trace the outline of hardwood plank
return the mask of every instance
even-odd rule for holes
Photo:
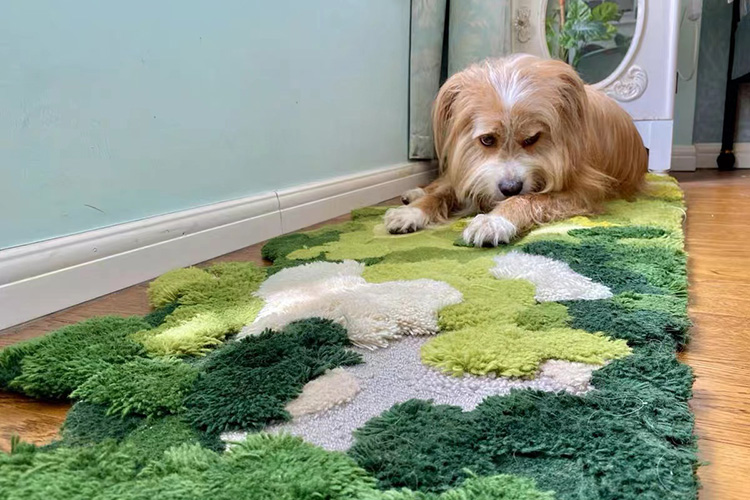
[[[22,437],[24,441],[39,445],[48,444],[57,438],[60,427],[64,420],[64,415],[57,416],[31,411],[12,405],[3,405],[0,420],[0,448],[4,451],[10,450],[11,437],[15,435]]]
[[[68,401],[45,401],[32,398],[16,393],[4,391],[0,391],[0,408],[11,407],[11,406],[25,411],[37,413],[64,419],[71,405]]]
[[[743,283],[750,283],[750,270],[748,258],[743,256],[725,255],[718,251],[709,254],[698,251],[690,254],[690,279],[692,282],[705,281]]]
[[[692,366],[696,377],[691,405],[695,413],[700,455],[708,463],[698,471],[703,487],[699,496],[703,499],[746,499],[750,488],[750,325],[750,258],[746,251],[750,236],[746,215],[750,209],[750,177],[745,173],[701,172],[694,175],[680,175],[688,206],[686,230],[690,278],[690,314],[695,325],[691,342],[680,358]]]
[[[703,439],[700,444],[702,457],[706,462],[699,470],[699,478],[702,487],[699,493],[700,500],[747,500],[750,489],[750,450],[746,444],[738,445]]]
[[[690,286],[689,299],[689,309],[692,315],[703,313],[717,315],[722,315],[746,318],[750,317],[750,283],[737,282],[705,281],[693,280]]]

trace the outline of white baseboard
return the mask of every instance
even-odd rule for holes
[[[696,170],[696,150],[694,145],[675,145],[672,149],[672,155],[670,171],[692,171]]]
[[[693,171],[697,169],[717,169],[716,160],[721,150],[721,143],[698,143],[692,146],[674,146],[672,150],[672,164],[671,171]],[[736,168],[745,169],[750,167],[750,143],[736,143],[734,146],[734,151],[736,162]]]
[[[282,229],[283,234],[294,231],[348,212],[355,208],[371,205],[396,196],[411,188],[429,183],[437,174],[437,164],[422,161],[408,164],[396,170],[382,170],[325,181],[305,186],[278,191]]]
[[[171,269],[195,264],[239,249],[287,232],[293,231],[377,202],[400,195],[403,191],[429,182],[436,174],[435,164],[427,162],[413,162],[384,168],[242,199],[225,202],[8,249],[0,251],[0,329],[10,327],[153,278]]]

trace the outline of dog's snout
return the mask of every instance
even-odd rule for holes
[[[519,194],[522,190],[523,186],[523,182],[516,180],[504,180],[499,183],[499,189],[502,194],[507,197],[513,196]]]

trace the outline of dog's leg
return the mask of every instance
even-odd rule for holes
[[[583,200],[564,193],[555,194],[533,194],[514,196],[498,203],[490,213],[477,215],[463,232],[463,239],[468,243],[478,246],[496,246],[502,243],[509,243],[518,235],[530,229],[535,225],[564,219],[578,215],[588,214],[592,212],[592,206]]]
[[[417,231],[432,223],[444,221],[456,210],[457,200],[454,192],[450,185],[443,179],[439,178],[422,190],[423,194],[417,199],[412,201],[406,206],[390,209],[386,212],[384,220],[387,230],[392,234],[407,233]]]
[[[426,194],[425,189],[418,187],[409,190],[403,193],[401,197],[401,200],[404,205],[408,205],[412,203]]]

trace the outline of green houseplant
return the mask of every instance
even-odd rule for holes
[[[616,2],[606,1],[592,8],[583,0],[560,0],[560,8],[546,18],[546,38],[550,54],[554,57],[565,61],[574,67],[577,67],[583,55],[583,49],[591,42],[611,40],[617,32],[617,28],[613,23],[621,18],[622,14]]]

